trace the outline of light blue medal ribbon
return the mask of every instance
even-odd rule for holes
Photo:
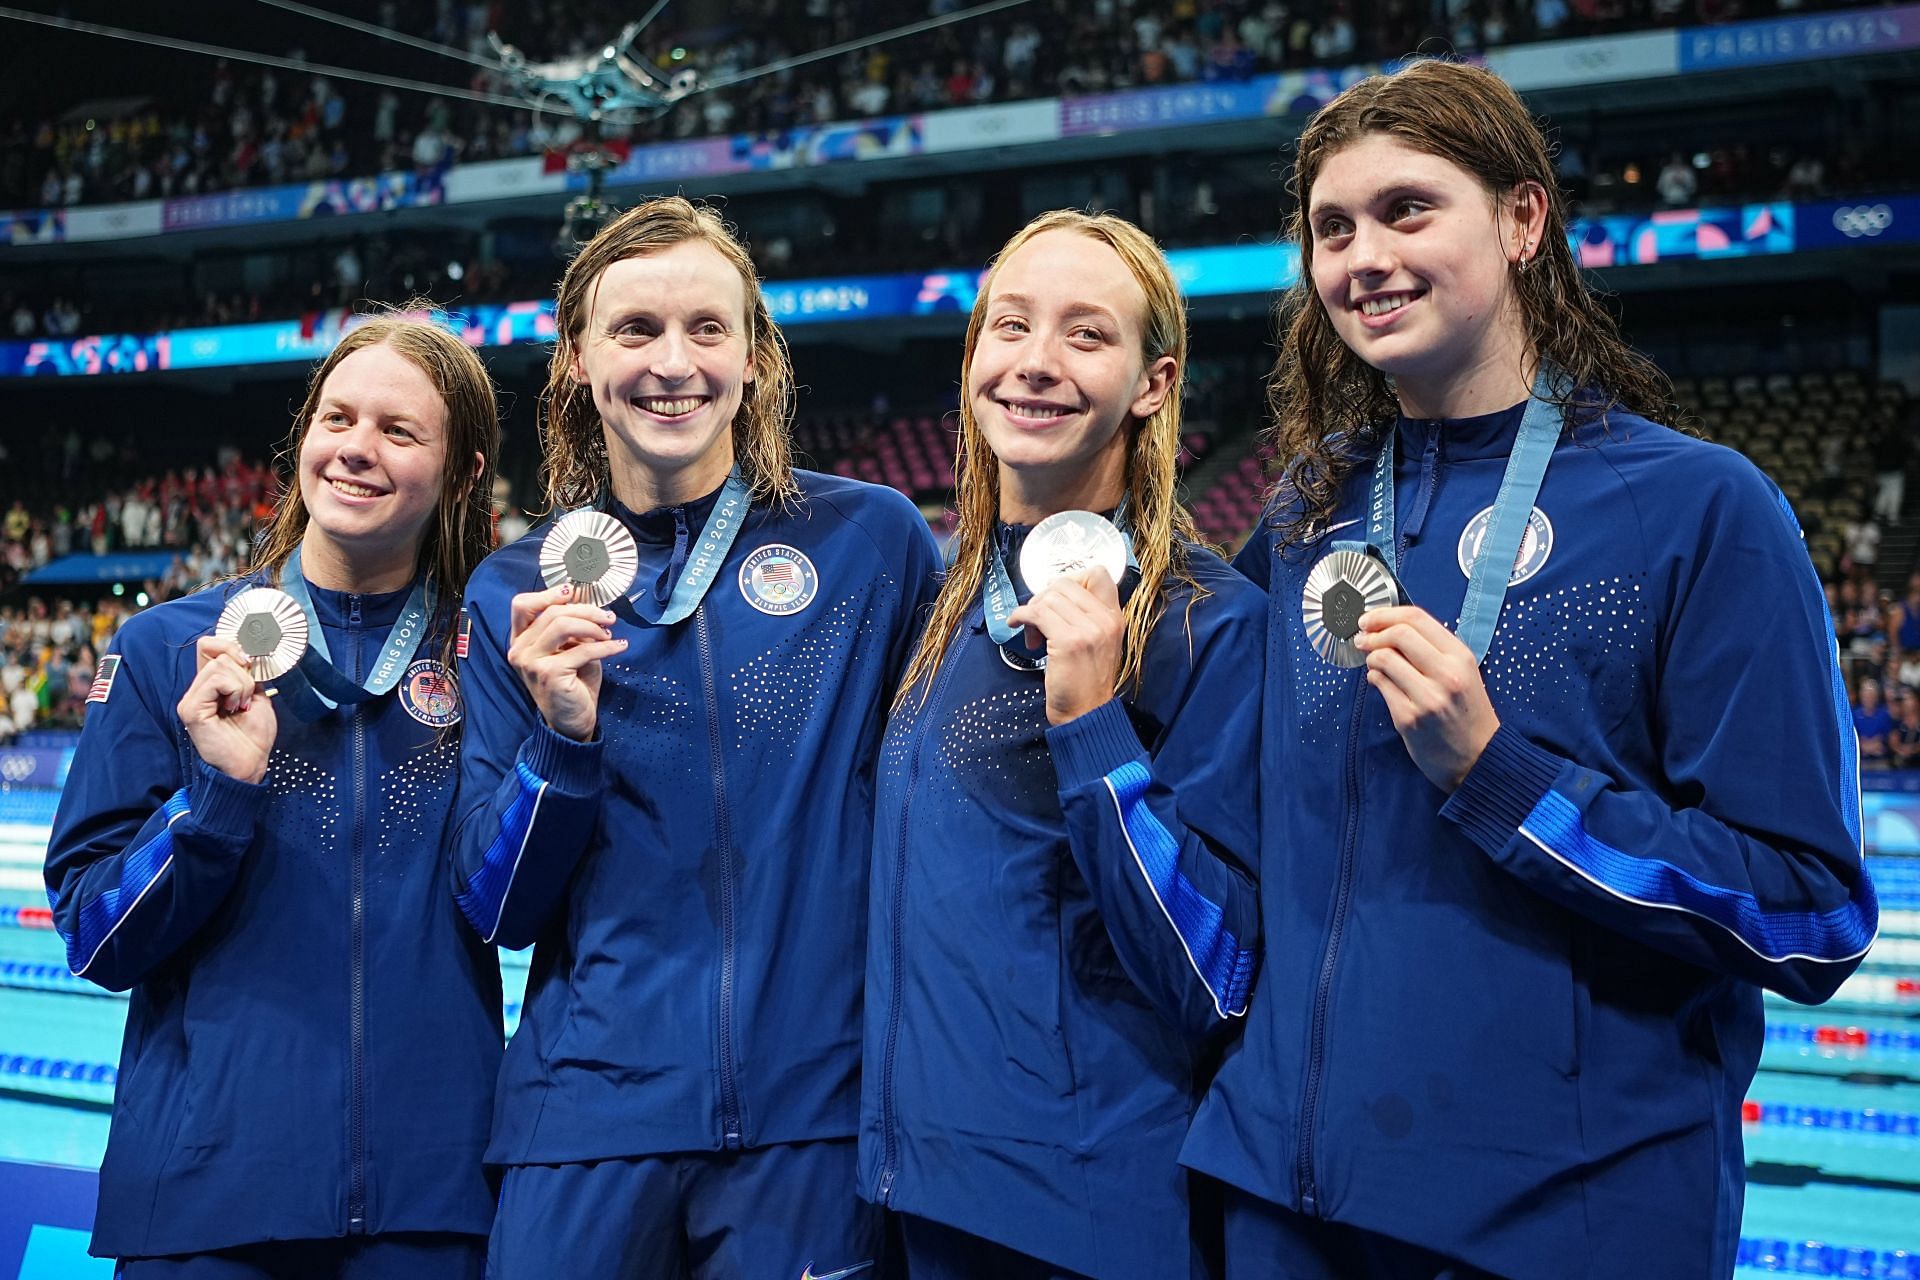
[[[983,607],[989,634],[997,644],[1004,645],[1023,634],[1024,627],[1008,626],[1007,618],[1018,606],[1018,599],[996,537],[990,542],[990,559],[983,587]],[[1127,550],[1127,568],[1138,570],[1130,528],[1127,522],[1127,502],[1124,496],[1114,515],[1113,522],[1121,534]]]
[[[688,559],[662,612],[650,617],[652,590],[644,586],[625,597],[643,622],[667,627],[683,620],[694,612],[718,575],[744,523],[751,501],[750,489],[736,465],[730,474],[688,555]]]
[[[362,704],[387,693],[398,685],[412,656],[424,640],[435,601],[423,576],[417,583],[388,634],[364,684],[353,681],[332,665],[326,639],[301,570],[301,549],[296,547],[285,563],[278,586],[297,603],[309,622],[309,647],[294,669],[281,679],[280,689],[302,719],[311,719],[345,704]]]
[[[1563,424],[1562,409],[1545,398],[1549,380],[1544,369],[1536,378],[1490,516],[1488,526],[1470,570],[1468,584],[1455,634],[1472,652],[1477,663],[1485,659],[1531,515]],[[1391,431],[1374,460],[1367,516],[1367,544],[1375,549],[1397,576],[1399,571],[1393,474],[1397,431]]]

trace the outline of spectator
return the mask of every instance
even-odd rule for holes
[[[1894,726],[1892,717],[1882,702],[1879,681],[1871,676],[1859,679],[1853,718],[1859,740],[1862,764],[1868,768],[1885,769],[1891,761],[1890,741]]]
[[[1698,179],[1692,166],[1680,152],[1673,152],[1656,179],[1656,189],[1662,204],[1671,207],[1686,207],[1694,203],[1698,190]]]
[[[1787,175],[1785,194],[1792,199],[1817,198],[1825,193],[1824,163],[1817,154],[1809,152],[1798,157],[1793,163]]]
[[[1861,517],[1845,525],[1846,559],[1852,573],[1870,579],[1877,562],[1882,534],[1878,524],[1870,517]]]
[[[1901,685],[1896,696],[1898,714],[1893,726],[1889,745],[1893,766],[1900,768],[1920,768],[1920,693],[1913,688]]]
[[[1905,425],[1889,422],[1878,435],[1873,450],[1873,459],[1876,476],[1876,493],[1873,504],[1873,515],[1891,528],[1899,526],[1903,510],[1906,474],[1911,452],[1911,445]]]

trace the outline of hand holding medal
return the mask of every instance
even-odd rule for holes
[[[628,642],[612,635],[616,615],[603,605],[626,594],[639,566],[637,548],[627,528],[606,514],[584,509],[558,519],[543,541],[539,562],[547,590],[516,595],[512,601],[508,662],[517,671],[545,722],[559,734],[577,741],[589,741],[595,732],[602,660],[624,650]]]
[[[1367,682],[1381,693],[1412,760],[1426,778],[1445,793],[1454,792],[1478,760],[1499,726],[1473,652],[1455,633],[1416,605],[1377,609],[1367,613],[1353,642],[1368,669]]]
[[[1020,559],[1021,576],[1035,596],[1008,616],[1008,625],[1024,627],[1047,644],[1046,705],[1049,722],[1057,727],[1110,701],[1121,663],[1126,621],[1119,602],[1118,583],[1126,568],[1126,543],[1114,525],[1095,513],[1080,511],[1059,512],[1036,525],[1023,544]]]
[[[290,672],[307,649],[308,629],[305,614],[289,596],[270,588],[253,588],[236,594],[224,607],[212,635],[200,638],[196,643],[197,673],[175,709],[199,757],[209,767],[244,782],[258,784],[264,777],[277,732],[277,717],[272,701],[257,685]]]

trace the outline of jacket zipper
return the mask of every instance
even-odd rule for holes
[[[1345,759],[1346,802],[1335,908],[1313,1002],[1308,1061],[1301,1112],[1297,1174],[1302,1212],[1310,1217],[1320,1215],[1314,1158],[1314,1134],[1317,1126],[1321,1076],[1324,1065],[1326,1025],[1332,983],[1350,901],[1355,864],[1360,792],[1357,742],[1362,723],[1366,685],[1362,682],[1356,691]]]
[[[715,825],[721,869],[720,921],[721,933],[720,984],[718,1017],[719,1063],[723,1141],[728,1150],[743,1146],[743,1123],[735,1061],[733,1014],[736,956],[735,884],[736,873],[724,776],[724,757],[709,626],[703,604],[697,608],[695,616],[703,683],[707,703],[711,769],[714,789]]]
[[[348,1234],[361,1234],[367,1231],[366,1188],[367,1140],[365,1082],[365,874],[363,836],[365,824],[365,726],[361,704],[348,707],[353,748],[354,810],[351,869],[351,945],[350,1028],[351,1056],[350,1155],[351,1163],[348,1208]],[[355,679],[361,678],[361,596],[350,595],[348,622]]]
[[[1308,1217],[1321,1215],[1314,1156],[1321,1081],[1326,1049],[1326,1023],[1332,984],[1350,903],[1355,872],[1361,777],[1357,759],[1367,685],[1360,683],[1355,694],[1345,757],[1345,798],[1339,874],[1332,922],[1314,999],[1307,1070],[1304,1084],[1296,1171],[1302,1210]],[[1428,422],[1422,456],[1422,483],[1417,492],[1418,500],[1409,517],[1395,531],[1394,560],[1396,567],[1404,563],[1407,542],[1424,524],[1437,483],[1441,432],[1437,423]]]
[[[903,997],[903,967],[904,902],[910,811],[925,741],[933,718],[938,712],[950,674],[964,654],[955,653],[940,672],[913,729],[913,748],[909,757],[906,784],[904,788],[889,907],[891,976],[881,1084],[883,1162],[877,1191],[880,1204],[889,1207],[898,1161],[895,1074],[897,1043]]]

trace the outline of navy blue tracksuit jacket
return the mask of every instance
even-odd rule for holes
[[[463,747],[454,890],[479,936],[504,947],[536,946],[521,1026],[506,1052],[488,1160],[498,1163],[560,1163],[853,1137],[857,1121],[861,984],[874,757],[919,604],[931,598],[940,561],[926,521],[902,494],[876,486],[800,471],[801,499],[780,507],[752,506],[723,566],[693,616],[671,626],[646,626],[620,601],[614,632],[631,645],[604,665],[595,739],[576,743],[547,729],[507,656],[512,595],[542,588],[537,558],[546,525],[487,559],[468,584],[471,633],[462,675],[475,711]],[[639,592],[678,576],[674,551],[701,529],[713,499],[638,516],[615,507],[640,546]],[[772,613],[754,566],[778,563],[786,586]]]
[[[1190,1266],[1186,1181],[1177,1153],[1220,1041],[1239,1027],[1256,971],[1259,933],[1252,768],[1257,752],[1264,597],[1214,555],[1189,547],[1194,577],[1210,594],[1189,607],[1188,589],[1174,589],[1147,646],[1140,690],[1051,729],[1044,708],[1044,672],[1010,667],[975,606],[924,697],[915,689],[890,723],[878,781],[860,1147],[861,1194],[1078,1272],[1105,1277],[1184,1277]],[[1015,565],[1022,529],[1011,529],[1005,555]]]
[[[456,776],[457,732],[448,721],[450,692],[432,635],[420,647],[399,690],[304,725],[282,710],[267,775],[259,786],[237,781],[199,762],[174,708],[196,673],[195,645],[241,582],[158,606],[129,618],[110,648],[55,820],[46,869],[52,907],[73,971],[113,990],[132,990],[91,1251],[104,1257],[195,1253],[247,1243],[393,1232],[487,1233],[494,1208],[481,1160],[502,1038],[498,965],[462,922],[445,892],[447,822]],[[408,592],[366,596],[310,588],[334,661],[347,676],[363,678]]]
[[[1265,963],[1244,1038],[1231,1050],[1183,1151],[1188,1163],[1281,1206],[1416,1242],[1515,1280],[1730,1275],[1743,1202],[1740,1106],[1762,1049],[1762,986],[1807,1003],[1825,999],[1858,964],[1876,930],[1877,907],[1862,865],[1856,745],[1821,589],[1783,495],[1740,455],[1619,412],[1559,438],[1482,672],[1501,727],[1464,784],[1448,797],[1419,774],[1364,672],[1321,663],[1300,624],[1303,579],[1333,540],[1363,538],[1369,466],[1361,462],[1327,531],[1307,547],[1282,548],[1264,525],[1237,563],[1270,590],[1261,789]],[[1498,489],[1521,414],[1519,409],[1453,422],[1400,421],[1395,482],[1403,582],[1412,600],[1446,623],[1458,617],[1472,552]]]

